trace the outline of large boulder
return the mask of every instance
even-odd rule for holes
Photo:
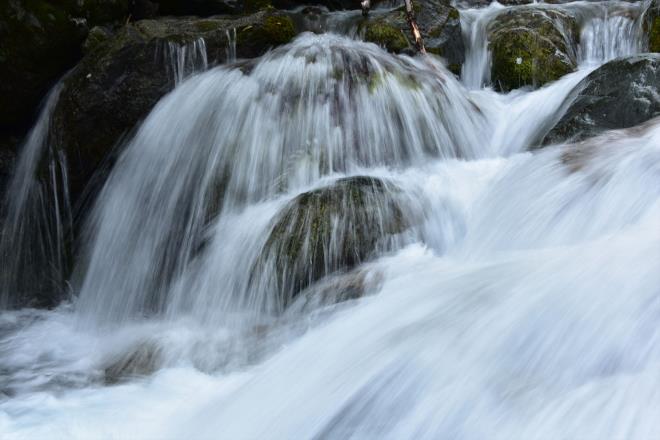
[[[578,84],[567,100],[567,109],[564,115],[545,137],[544,144],[555,143],[571,140],[581,140],[595,135],[605,130],[624,128],[635,126],[660,114],[660,54],[644,54],[621,59],[616,59],[598,68]]]
[[[353,177],[338,180],[335,184],[299,195],[286,206],[275,222],[253,271],[253,281],[257,289],[265,288],[280,296],[280,304],[286,306],[302,291],[315,282],[330,274],[351,269],[373,256],[377,251],[391,248],[392,244],[387,239],[408,229],[414,222],[413,216],[403,202],[399,189],[391,183],[373,177]]]
[[[237,57],[259,56],[272,46],[288,42],[294,35],[293,25],[288,17],[272,10],[266,10],[252,15],[238,18],[225,17],[197,18],[163,18],[156,20],[144,20],[128,24],[115,35],[108,36],[106,30],[96,30],[89,35],[98,41],[87,45],[90,51],[64,81],[64,86],[53,116],[53,128],[54,144],[64,149],[68,160],[72,197],[76,198],[86,186],[90,178],[118,141],[146,116],[163,95],[173,88],[175,76],[170,68],[172,52],[178,47],[187,46],[188,67],[203,67],[201,54],[194,60],[195,53],[205,51],[210,62],[222,62],[227,58],[229,39],[235,32]],[[205,45],[198,44],[203,37]]]
[[[427,51],[445,58],[450,69],[457,73],[464,61],[465,51],[460,24],[460,16],[458,10],[454,8],[449,0],[420,0],[414,2],[416,21],[420,29]],[[410,27],[406,19],[405,7],[403,6],[385,14],[372,12],[366,20],[360,24],[360,31],[364,36],[365,40],[381,45],[389,51],[396,53],[414,50],[414,42],[410,33]]]
[[[564,11],[539,7],[507,8],[493,20],[488,30],[489,46],[492,55],[491,80],[495,87],[505,92],[522,86],[539,87],[575,70],[577,66],[576,50],[579,40],[579,27],[576,19]]]

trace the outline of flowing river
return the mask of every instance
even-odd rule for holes
[[[338,438],[504,438],[660,438],[660,119],[572,144],[535,148],[563,114],[573,88],[597,67],[612,59],[643,52],[639,2],[578,2],[542,7],[567,9],[580,16],[580,44],[574,48],[579,69],[537,90],[493,91],[489,75],[488,22],[508,7],[499,4],[460,11],[467,56],[459,79],[436,58],[390,54],[353,33],[305,34],[255,60],[207,68],[203,40],[171,58],[177,87],[160,101],[127,144],[86,219],[81,261],[70,280],[73,297],[53,310],[20,309],[0,311],[0,435],[3,439],[178,438],[275,439]],[[376,182],[359,200],[368,205],[367,215],[334,217],[320,276],[312,275],[315,251],[302,247],[305,265],[281,267],[280,247],[268,254],[276,224],[305,195],[357,181]],[[49,258],[62,266],[58,226],[71,221],[63,185],[50,196],[30,183],[59,90],[56,86],[24,149],[7,203],[13,216],[3,232],[5,244],[40,221],[29,217],[35,206],[59,214],[50,229]],[[407,226],[383,240],[350,272],[335,271],[343,246],[352,246],[347,231],[385,231],[393,214],[406,217]],[[343,213],[356,209],[352,200],[340,199]],[[66,181],[66,174],[53,169],[53,180]],[[315,224],[296,223],[310,235]],[[282,275],[303,273],[302,282]]]

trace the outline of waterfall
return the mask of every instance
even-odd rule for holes
[[[65,243],[71,230],[72,217],[68,191],[66,157],[51,145],[50,132],[51,117],[62,88],[61,81],[52,89],[34,126],[22,147],[22,153],[3,197],[0,231],[0,254],[3,263],[0,269],[0,310],[20,302],[21,298],[35,292],[37,296],[52,296],[57,292],[63,292],[69,265],[69,257]]]
[[[149,312],[161,312],[168,308],[168,286],[186,273],[203,234],[209,232],[208,217],[220,213],[236,217],[246,206],[286,194],[295,194],[334,173],[354,173],[365,167],[397,167],[424,162],[430,158],[475,157],[483,155],[487,140],[478,136],[485,119],[473,110],[477,106],[462,95],[458,84],[439,62],[391,57],[373,45],[334,36],[305,34],[289,47],[269,53],[245,73],[238,69],[218,68],[183,84],[159,104],[132,142],[106,186],[92,215],[93,240],[89,252],[89,269],[80,294],[79,310],[96,324],[103,321],[117,322]],[[241,284],[236,296],[246,296],[247,280],[237,281],[233,275],[215,282],[207,295],[211,297],[224,289],[231,291]],[[246,277],[245,268],[252,257],[240,255],[251,248],[238,243],[233,258],[240,267],[228,266],[228,273]],[[221,217],[215,240],[223,242],[240,234],[235,225],[224,225]],[[196,284],[223,269],[209,267],[207,274],[197,274]],[[127,246],[135,250],[125,259]],[[246,232],[256,235],[259,228]],[[186,119],[180,117],[185,107]]]
[[[620,6],[613,8],[601,7],[598,14],[585,20],[581,28],[579,58],[582,63],[600,64],[618,57],[632,55],[640,52],[643,45],[644,36],[642,22],[642,14],[644,7],[644,1],[637,4],[631,4],[625,8]]]
[[[469,89],[479,89],[490,84],[491,54],[489,48],[488,34],[492,24],[500,14],[533,8],[538,13],[545,11],[559,10],[567,13],[574,18],[579,26],[580,41],[578,47],[573,46],[568,30],[563,28],[562,23],[551,18],[567,42],[568,50],[576,52],[579,64],[599,65],[614,58],[639,53],[644,45],[644,36],[642,22],[643,13],[650,5],[645,2],[578,2],[554,4],[537,3],[520,6],[503,6],[495,1],[485,8],[461,10],[461,23],[463,36],[466,46],[466,59],[461,72],[461,80]]]
[[[159,48],[156,52],[156,59],[163,57],[160,61],[165,67],[174,84],[177,85],[184,81],[188,76],[208,69],[208,60],[205,40],[201,37],[191,42],[182,44],[176,42],[168,41],[163,43],[163,49]],[[235,59],[235,37],[234,39],[234,57]]]
[[[63,86],[55,86],[24,146],[2,206],[0,304],[11,309],[0,312],[0,438],[102,438],[189,438],[288,439],[660,438],[660,381],[660,116],[630,128],[607,131],[582,141],[540,146],[541,140],[563,115],[585,78],[610,59],[645,51],[642,18],[649,2],[579,1],[520,5],[458,6],[468,53],[459,80],[434,56],[394,55],[356,35],[362,12],[308,8],[297,26],[325,34],[304,33],[252,60],[235,60],[242,27],[226,31],[226,64],[209,68],[204,39],[160,47],[157,55],[175,86],[156,105],[127,142],[85,218],[75,259],[70,254],[72,222],[65,157],[49,140],[49,119]],[[530,9],[551,18],[554,9],[578,23],[570,39],[575,71],[537,89],[523,88],[500,94],[490,86],[489,34],[498,16]],[[12,308],[29,288],[70,294],[54,309]],[[384,3],[369,19],[393,13],[394,4]],[[285,12],[294,18],[302,9]]]

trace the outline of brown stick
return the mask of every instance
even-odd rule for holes
[[[409,25],[418,50],[421,54],[426,54],[426,52],[423,41],[421,33],[415,21],[412,0],[405,0],[406,11],[406,15],[407,19]]]
[[[362,13],[365,18],[368,14],[371,6],[371,1],[369,0],[362,0],[361,3]]]

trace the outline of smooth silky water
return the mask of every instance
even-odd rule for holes
[[[126,146],[92,209],[85,227],[85,242],[75,270],[74,299],[51,311],[24,309],[0,313],[0,432],[3,438],[393,438],[656,438],[660,436],[660,329],[660,118],[631,129],[609,132],[576,145],[559,145],[528,153],[561,116],[571,89],[590,72],[608,59],[642,51],[639,4],[575,2],[556,6],[581,16],[582,38],[577,48],[580,70],[540,89],[498,94],[489,88],[486,30],[490,20],[506,7],[461,10],[469,56],[459,81],[435,58],[392,56],[375,46],[345,36],[302,34],[292,43],[251,62],[222,66],[184,78],[207,68],[201,41],[169,60],[177,85],[155,108]],[[300,194],[334,185],[352,175],[381,179],[413,224],[356,269],[364,283],[364,297],[338,303],[332,299],[345,274],[329,274],[289,304],[273,288],[278,278],[277,266],[261,256],[275,222]],[[38,125],[26,147],[14,181],[27,178],[43,143],[43,125]],[[388,206],[373,202],[374,219],[388,216]],[[20,225],[20,200],[12,202],[13,225]],[[49,100],[41,124],[47,123]],[[339,226],[332,240],[342,239]],[[331,251],[325,265],[333,267]]]

